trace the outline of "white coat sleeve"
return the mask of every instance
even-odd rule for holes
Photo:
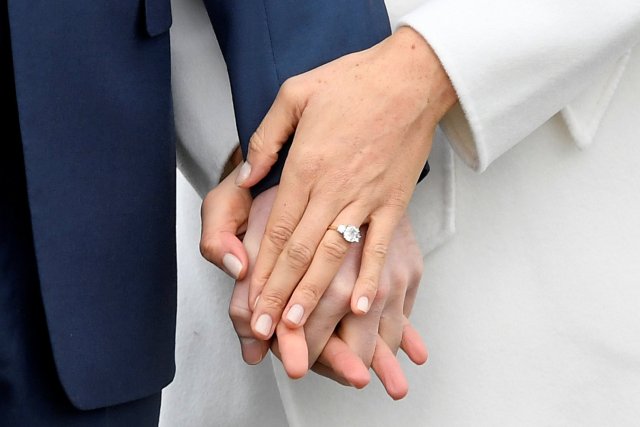
[[[398,25],[410,26],[423,35],[438,56],[447,72],[459,97],[459,103],[441,120],[441,125],[457,154],[474,170],[483,171],[491,163],[554,115],[570,105],[617,64],[622,63],[626,53],[640,40],[640,0],[424,0],[416,8],[399,18]]]

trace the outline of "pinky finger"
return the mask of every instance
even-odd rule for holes
[[[403,332],[400,347],[407,355],[412,362],[418,365],[424,364],[428,359],[428,350],[418,331],[414,328],[405,316],[404,321]]]
[[[383,384],[389,396],[396,400],[404,398],[408,392],[408,383],[403,371],[396,357],[386,344],[382,338],[378,336],[376,347],[372,363],[372,367],[374,371]]]
[[[359,272],[359,276],[355,284],[352,296],[351,304],[351,308],[354,314],[364,314],[368,312],[377,293],[379,281],[386,257],[388,245],[399,220],[396,214],[387,210],[377,215],[371,220],[366,234],[364,243],[361,267]]]

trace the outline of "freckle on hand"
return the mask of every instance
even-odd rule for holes
[[[415,48],[415,44],[412,44],[411,47],[412,50],[416,49]]]

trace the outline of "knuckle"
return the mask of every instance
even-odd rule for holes
[[[351,188],[354,183],[358,181],[357,168],[351,169],[351,164],[344,164],[340,169],[332,170],[330,175],[326,176],[326,181],[328,186],[330,186],[329,190],[334,190],[331,192],[337,194],[342,192],[344,188]]]
[[[250,280],[250,289],[253,291],[261,291],[266,284],[270,276],[269,272],[261,271],[254,271],[254,272]]]
[[[377,301],[385,301],[389,298],[391,289],[391,286],[387,285],[384,285],[380,284],[377,288],[374,300]]]
[[[401,273],[405,273],[405,280],[411,283],[416,282],[420,282],[422,278],[424,271],[424,260],[421,254],[417,252],[408,257],[406,261],[406,269],[403,271],[394,271],[395,277]]]
[[[360,279],[360,283],[359,286],[365,295],[370,295],[372,296],[377,295],[378,289],[378,282],[372,278],[370,277],[365,277]]]
[[[400,270],[394,270],[390,275],[390,282],[394,284],[393,285],[398,287],[401,286],[406,285],[409,281],[410,274],[404,271]]]
[[[264,151],[265,140],[264,133],[264,126],[261,124],[251,136],[249,142],[249,149],[256,152],[260,153]]]
[[[294,226],[292,219],[284,215],[275,225],[268,230],[265,237],[277,248],[280,249],[284,248],[284,247],[289,240],[292,234],[293,234]]]
[[[280,291],[269,291],[271,292],[261,294],[259,304],[260,305],[268,310],[281,310],[286,303],[289,297]]]
[[[321,157],[307,150],[294,167],[293,172],[297,180],[302,183],[314,182],[319,176],[321,176],[324,169],[325,160]]]
[[[206,259],[212,262],[214,258],[217,251],[217,247],[218,247],[216,239],[209,237],[203,236],[200,241],[199,247],[201,255]]]
[[[242,307],[238,305],[233,304],[229,306],[228,314],[231,320],[234,324],[243,323],[249,323],[251,318],[251,312],[246,307]]]
[[[295,76],[287,79],[281,86],[279,91],[279,95],[286,101],[292,101],[297,99],[299,91],[298,80]]]
[[[338,262],[342,260],[345,256],[349,248],[347,245],[342,242],[335,241],[329,240],[325,240],[322,242],[321,251],[329,261]]]
[[[277,153],[269,149],[267,142],[266,132],[264,124],[261,124],[251,136],[249,142],[249,150],[255,153],[264,155],[273,160],[277,159]]]
[[[208,209],[206,208],[215,208],[217,200],[221,195],[222,191],[222,186],[216,186],[208,192],[203,201],[201,205],[200,211],[201,217],[205,216]]]
[[[296,292],[303,302],[310,305],[315,305],[319,300],[322,295],[322,287],[315,285],[307,283],[308,284],[301,284],[296,291]]]
[[[349,310],[352,293],[352,289],[345,286],[340,286],[332,284],[326,291],[324,294],[324,298],[330,302],[331,306],[336,308],[338,310],[346,312],[348,310]]]
[[[385,206],[394,209],[398,209],[404,211],[407,205],[411,195],[404,186],[396,186],[389,191],[385,196]]]
[[[313,252],[310,247],[306,244],[301,242],[292,242],[287,248],[286,253],[289,264],[296,269],[303,269],[309,266],[313,257]]]
[[[378,242],[373,244],[366,248],[366,255],[378,261],[383,261],[386,257],[388,250],[388,246],[384,243]]]

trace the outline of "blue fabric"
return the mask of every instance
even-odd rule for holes
[[[208,10],[229,69],[238,129],[241,145],[246,156],[249,138],[268,110],[281,84],[289,77],[309,70],[346,54],[368,48],[390,35],[389,21],[383,0],[341,0],[319,1],[279,0],[248,0],[232,2],[221,0],[204,0]],[[276,164],[268,176],[251,189],[255,196],[278,183],[290,145],[290,142],[283,149]],[[262,81],[257,87],[255,81]]]
[[[169,12],[168,7],[157,7],[145,15],[144,3],[127,0],[8,1],[19,116],[22,137],[35,250],[45,311],[56,365],[62,383],[71,401],[79,408],[88,409],[121,403],[155,394],[172,379],[174,372],[175,311],[176,303],[175,202],[175,169],[170,80],[170,57],[168,27],[170,20],[157,11]],[[167,0],[148,0],[145,5],[150,6]]]
[[[176,294],[175,225],[175,163],[170,82],[169,27],[171,23],[170,0],[76,0],[42,1],[9,0],[9,15],[19,115],[36,261],[48,330],[59,379],[71,402],[78,408],[91,409],[131,401],[156,393],[173,378]],[[249,137],[270,106],[281,83],[291,75],[305,71],[344,54],[371,46],[390,32],[383,0],[329,0],[316,2],[293,0],[204,0],[228,64],[240,136],[245,153]],[[282,163],[257,190],[277,183]]]
[[[72,405],[61,386],[54,362],[42,303],[32,237],[22,149],[16,107],[8,29],[6,0],[0,6],[0,91],[3,95],[0,101],[4,114],[3,138],[0,144],[0,424],[4,427],[70,427],[91,426],[96,427],[157,426],[161,396],[157,393],[145,398],[119,405],[87,411],[79,410]]]

